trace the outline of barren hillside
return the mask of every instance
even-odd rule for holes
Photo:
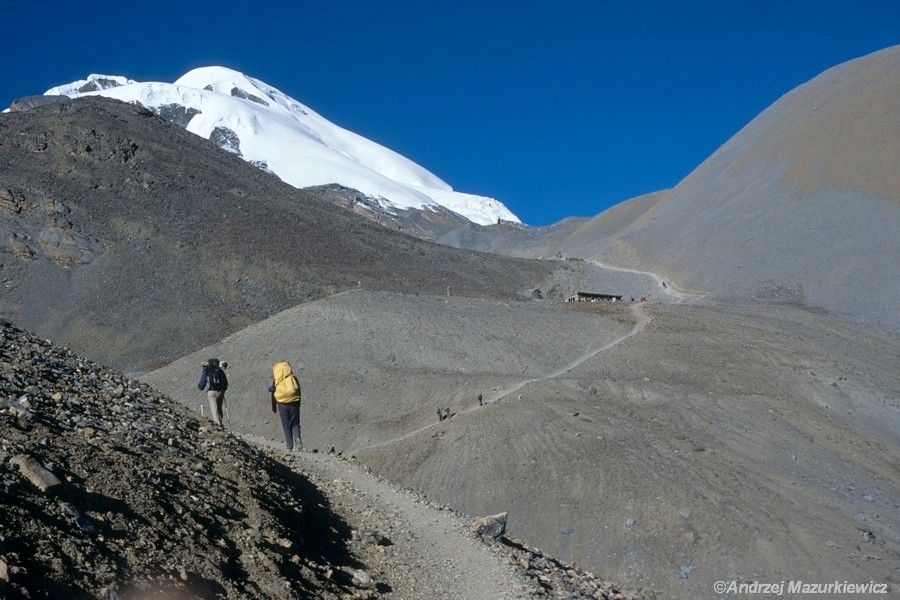
[[[517,256],[548,258],[573,256],[656,273],[677,288],[707,295],[710,300],[794,304],[828,311],[873,327],[900,328],[897,307],[900,296],[900,186],[900,46],[895,46],[834,67],[783,96],[733,137],[673,189],[629,200],[585,221],[567,220],[546,228],[503,225],[486,228],[462,228],[439,237],[441,243]]]
[[[895,339],[867,334],[822,315],[789,307],[761,309],[650,305],[555,305],[418,297],[362,291],[343,294],[288,310],[150,375],[148,381],[195,409],[200,399],[194,388],[200,361],[211,355],[231,361],[235,384],[229,395],[233,427],[278,439],[278,426],[268,415],[267,383],[272,362],[284,357],[295,362],[304,385],[304,441],[307,446],[354,454],[380,473],[472,515],[510,510],[512,534],[633,586],[649,585],[671,598],[705,597],[715,580],[748,577],[890,581],[899,556],[897,514],[900,413],[896,396],[900,350]],[[456,415],[441,423],[434,412],[438,406],[449,406]],[[487,406],[477,407],[476,394],[482,393]]]
[[[390,231],[322,199],[328,190],[297,190],[228,153],[137,106],[101,98],[86,98],[0,115],[0,315],[70,344],[94,358],[130,371],[158,366],[288,307],[343,289],[358,287],[481,297],[513,298],[543,284],[552,272],[566,267],[453,250]]]

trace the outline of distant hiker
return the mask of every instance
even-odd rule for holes
[[[207,395],[211,419],[215,425],[222,427],[222,419],[225,393],[228,387],[228,381],[224,370],[227,366],[227,362],[220,363],[217,358],[212,358],[202,364],[202,371],[198,385],[198,388],[202,391],[208,388]]]
[[[665,281],[663,281],[661,282],[663,289],[667,288],[667,285]]]
[[[443,408],[442,407],[438,407],[436,411],[437,417],[438,415],[439,422],[444,420],[443,412]]]
[[[283,427],[286,447],[288,451],[293,450],[295,441],[302,450],[300,417],[301,391],[299,381],[293,373],[291,365],[286,361],[277,362],[272,368],[273,376],[273,384],[268,388],[271,395],[271,408],[273,413],[278,413]]]
[[[631,297],[631,302],[634,303],[635,301],[635,297]]]
[[[640,298],[640,302],[643,303],[647,302],[646,301],[646,297],[642,296]]]
[[[483,406],[483,396],[480,392],[477,396],[478,403],[480,407]]]

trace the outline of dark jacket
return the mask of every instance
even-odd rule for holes
[[[209,382],[209,390],[225,392],[228,387],[228,381],[225,372],[221,367],[209,365],[203,369],[198,385],[198,387],[201,391],[205,389]],[[213,384],[211,375],[217,372],[219,381],[217,386]]]

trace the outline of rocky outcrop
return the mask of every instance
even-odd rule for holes
[[[497,539],[505,533],[508,513],[503,512],[497,514],[474,519],[471,523],[469,527],[475,534],[485,538]]]
[[[349,529],[308,481],[228,433],[200,422],[168,398],[139,383],[30,336],[5,323],[0,323],[0,526],[0,597],[113,597],[125,599],[155,592],[163,597],[272,598],[297,597],[341,597],[376,584],[360,575],[343,579],[329,577],[327,573],[361,568],[336,532]]]

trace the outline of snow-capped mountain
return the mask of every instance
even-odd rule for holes
[[[492,198],[457,192],[438,177],[412,161],[389,149],[332,123],[306,106],[261,81],[224,67],[205,67],[191,70],[173,83],[138,82],[119,76],[91,74],[87,79],[51,88],[44,94],[70,96],[99,95],[139,104],[234,153],[255,165],[271,172],[290,185],[302,187],[334,183],[358,190],[373,199],[382,210],[403,209],[436,210],[441,206],[477,224],[486,225],[504,221],[520,222],[518,218],[500,202]]]

